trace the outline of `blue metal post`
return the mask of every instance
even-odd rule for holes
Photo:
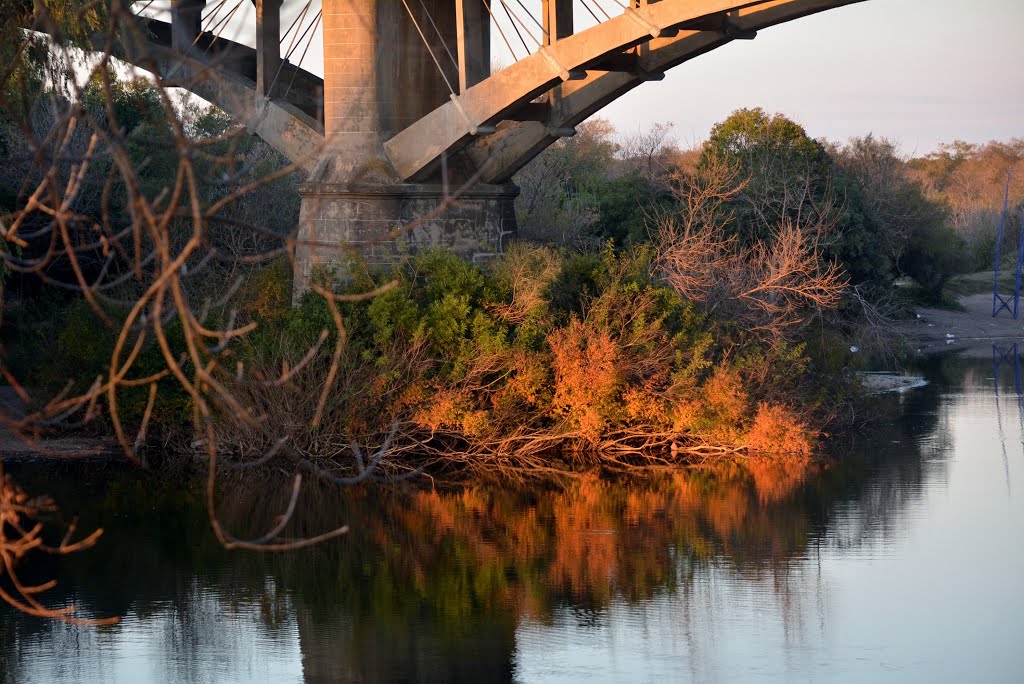
[[[1017,258],[1015,269],[1015,280],[1014,299],[1013,316],[1016,321],[1018,318],[1018,307],[1021,289],[1022,271],[1022,265],[1024,265],[1024,229],[1019,235]]]
[[[1003,230],[1007,208],[1010,182],[1010,173],[1008,170],[1004,201],[1004,205],[1001,216],[997,237],[994,272],[993,307],[992,314],[994,318],[998,313],[1004,309],[1009,310],[1009,302],[999,295],[999,285],[998,280],[1001,255],[1001,246],[1003,235]],[[1014,310],[1013,313],[1015,320],[1017,317],[1017,301],[1019,298],[1019,287],[1021,263],[1021,256],[1018,249],[1017,281]]]
[[[1022,271],[1024,267],[1024,212],[1022,212],[1022,217],[1021,230],[1019,235],[1018,256],[1016,266],[1014,304],[1014,319],[1018,320],[1018,305],[1021,291]],[[1006,211],[1006,204],[1004,199],[1004,216]]]

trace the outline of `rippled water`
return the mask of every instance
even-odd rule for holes
[[[121,615],[120,625],[98,629],[71,627],[0,611],[0,681],[206,682],[581,681],[591,682],[738,681],[1022,681],[1024,674],[1024,400],[1020,400],[1012,363],[1001,363],[997,385],[990,357],[938,359],[926,369],[931,385],[888,400],[893,417],[843,441],[838,459],[824,467],[751,462],[682,473],[653,483],[582,482],[566,491],[356,492],[309,491],[296,534],[319,531],[343,521],[353,526],[351,537],[316,550],[275,556],[223,551],[211,540],[199,489],[110,466],[21,465],[15,474],[27,488],[53,493],[63,507],[108,530],[100,547],[66,560],[35,564],[30,574],[61,581],[48,595],[51,605],[74,603],[91,616]],[[224,496],[221,515],[239,534],[264,528],[283,505],[284,492],[269,498],[240,483]]]

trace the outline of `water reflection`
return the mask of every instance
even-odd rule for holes
[[[0,611],[0,681],[116,680],[366,682],[573,679],[659,679],[685,671],[702,680],[799,673],[811,676],[828,662],[837,610],[859,591],[877,594],[877,588],[857,586],[857,571],[903,547],[931,486],[949,481],[955,426],[949,412],[970,385],[986,383],[983,363],[941,361],[928,372],[944,381],[890,401],[902,419],[875,422],[865,434],[834,445],[840,457],[825,464],[752,459],[706,467],[642,482],[608,482],[586,477],[563,491],[472,489],[455,492],[354,490],[339,497],[335,490],[311,488],[291,533],[299,536],[347,522],[354,528],[350,538],[313,550],[277,556],[225,552],[212,542],[198,489],[102,465],[72,471],[69,466],[26,467],[16,474],[34,489],[45,487],[62,501],[75,501],[86,525],[103,525],[109,531],[101,550],[57,561],[46,559],[32,570],[61,580],[50,600],[73,602],[92,615],[124,615],[123,624],[98,631],[71,628]],[[272,494],[240,481],[224,493],[222,516],[240,536],[265,528],[284,503],[285,487]]]
[[[1024,445],[1024,388],[1022,384],[1021,363],[1018,343],[1014,343],[1008,349],[994,343],[992,347],[993,367],[993,386],[995,398],[995,406],[997,418],[997,425],[1002,452],[1007,493],[1011,492],[1009,468],[1009,460],[1003,423],[1002,408],[1000,404],[1000,395],[999,388],[1001,367],[1012,368],[1014,387],[1016,394],[1017,413],[1020,426],[1020,439]]]

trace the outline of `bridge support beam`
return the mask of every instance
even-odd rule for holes
[[[481,0],[426,0],[406,3],[401,0],[323,0],[325,147],[307,183],[300,188],[302,198],[294,293],[297,298],[308,286],[309,278],[317,267],[334,267],[343,279],[346,274],[345,261],[358,254],[370,265],[394,264],[410,253],[432,246],[446,246],[467,259],[481,260],[500,252],[516,231],[513,201],[519,190],[510,185],[475,185],[458,163],[442,164],[422,183],[403,183],[385,153],[383,142],[447,101],[463,83],[485,78],[489,68],[489,17]],[[461,17],[463,40],[458,61],[454,57]]]
[[[274,97],[274,90],[284,90],[278,88],[280,81],[278,75],[281,65],[280,34],[281,30],[280,11],[283,0],[254,0],[256,15],[256,97]]]
[[[488,13],[483,0],[456,0],[456,24],[459,70],[459,94],[465,93],[466,89],[480,82],[490,75],[490,29]]]
[[[172,49],[186,55],[194,53],[192,46],[201,32],[202,12],[206,4],[206,0],[171,0]]]

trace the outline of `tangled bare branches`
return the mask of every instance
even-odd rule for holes
[[[45,543],[43,536],[44,527],[43,519],[58,512],[57,505],[48,497],[43,496],[32,498],[15,484],[12,478],[4,472],[0,463],[0,564],[0,598],[12,606],[30,615],[54,619],[73,624],[97,626],[116,623],[119,618],[85,619],[75,617],[76,607],[71,605],[56,609],[46,607],[37,597],[57,584],[54,580],[36,585],[25,585],[18,573],[18,565],[30,552],[41,552],[57,555],[65,555],[93,547],[104,531],[100,529],[77,541],[72,541],[78,521],[72,521],[58,545],[52,546]]]
[[[726,164],[717,164],[692,177],[677,179],[676,185],[681,207],[681,213],[661,217],[657,224],[659,247],[657,263],[662,275],[672,288],[688,299],[701,303],[709,310],[724,309],[767,339],[784,339],[817,312],[837,307],[847,287],[848,280],[840,266],[823,258],[820,247],[832,227],[827,221],[805,227],[787,219],[773,228],[770,237],[745,242],[729,229],[734,216],[725,208],[729,200],[742,191],[744,184]]]

